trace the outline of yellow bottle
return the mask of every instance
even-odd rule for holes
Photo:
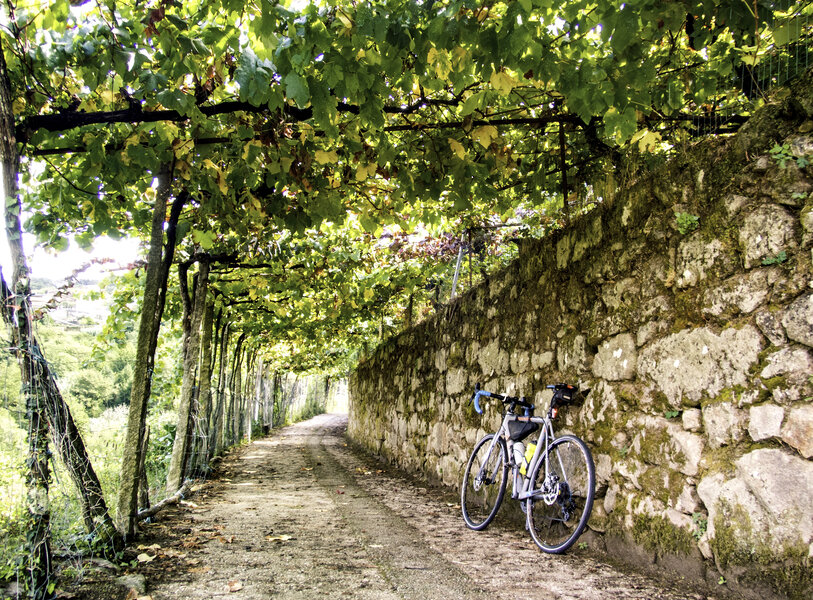
[[[524,459],[520,468],[520,473],[523,475],[527,475],[526,470],[528,465],[533,457],[536,447],[536,443],[532,442],[529,442],[525,450]]]

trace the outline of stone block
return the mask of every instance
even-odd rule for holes
[[[641,296],[641,282],[634,278],[626,278],[619,281],[606,284],[601,288],[602,300],[609,310],[617,310],[622,307],[632,305],[639,301]]]
[[[769,379],[778,375],[791,374],[794,381],[806,381],[810,374],[813,373],[813,358],[808,350],[798,347],[796,348],[784,347],[777,351],[767,356],[767,364],[763,369],[759,375],[764,379]]]
[[[612,460],[609,455],[601,453],[601,454],[594,454],[595,463],[596,485],[598,489],[602,489],[608,485],[612,474],[612,466],[613,468]]]
[[[782,323],[785,328],[788,337],[792,340],[799,342],[813,348],[813,294],[806,294],[798,298],[787,307],[782,319]]]
[[[573,244],[572,255],[570,259],[571,263],[581,260],[581,259],[589,249],[597,245],[602,241],[603,235],[602,223],[600,217],[593,217],[589,225],[584,228],[576,238]]]
[[[775,271],[768,269],[760,269],[749,273],[735,276],[728,279],[720,286],[707,289],[703,295],[703,313],[710,316],[749,314],[765,303],[769,297],[772,283],[777,277]]]
[[[487,377],[500,376],[507,372],[509,364],[509,356],[507,352],[500,347],[500,343],[498,339],[493,339],[490,343],[482,347],[477,357],[482,373]]]
[[[448,354],[448,350],[444,348],[438,350],[435,355],[435,368],[441,373],[446,373],[446,362]]]
[[[463,367],[459,367],[455,368],[449,369],[446,375],[446,393],[450,395],[460,394],[468,388],[468,383],[467,370]]]
[[[531,366],[533,370],[537,370],[542,369],[552,364],[554,360],[554,351],[545,351],[543,352],[535,353],[531,355]]]
[[[726,210],[729,216],[735,216],[740,212],[742,208],[748,204],[749,198],[745,196],[733,194],[735,195],[728,196],[724,201]]]
[[[801,213],[800,220],[804,233],[802,243],[803,247],[809,244],[813,241],[813,206],[809,205],[803,209]]]
[[[776,313],[766,311],[757,313],[755,317],[755,321],[760,330],[771,343],[772,345],[781,346],[787,343],[787,338],[780,319]]]
[[[634,379],[637,365],[637,353],[635,340],[631,334],[626,333],[614,337],[601,345],[593,361],[592,371],[596,377],[612,381]]]
[[[700,409],[685,409],[682,414],[682,420],[683,428],[688,431],[697,432],[702,429],[702,413]]]
[[[581,335],[577,335],[569,340],[565,340],[560,343],[557,354],[557,363],[560,371],[570,371],[581,372],[589,369],[589,357],[588,356],[585,337]]]
[[[739,242],[744,251],[744,262],[745,268],[752,268],[761,265],[763,259],[775,258],[780,252],[791,250],[796,246],[795,235],[795,227],[796,219],[784,208],[774,205],[762,205],[745,218],[739,233]]]
[[[638,330],[636,338],[636,344],[640,347],[646,344],[656,336],[668,330],[669,329],[669,325],[667,321],[659,320],[655,320],[643,324]]]
[[[813,458],[813,405],[807,404],[792,408],[789,412],[787,420],[781,431],[781,436],[784,441],[797,450],[806,458]]]
[[[571,234],[563,234],[556,244],[556,262],[558,270],[563,270],[569,265],[572,247],[572,241]]]
[[[773,404],[762,404],[764,405],[752,406],[749,411],[749,420],[748,431],[751,438],[756,441],[780,436],[781,427],[784,416],[784,408]]]
[[[530,365],[530,353],[526,350],[514,350],[511,354],[510,363],[512,372],[516,374],[526,373]]]
[[[757,499],[760,505],[769,511],[767,516],[771,526],[769,531],[764,532],[766,537],[784,541],[802,540],[806,545],[813,541],[813,513],[810,509],[810,500],[813,496],[813,462],[797,458],[777,449],[759,449],[743,456],[735,463],[737,476]]]
[[[743,411],[735,407],[731,403],[725,402],[708,406],[703,409],[703,419],[706,436],[712,448],[718,448],[740,440],[743,436],[746,417]]]
[[[603,504],[605,511],[609,514],[615,509],[619,490],[618,484],[611,483],[605,495]]]
[[[693,529],[694,525],[691,517],[675,509],[668,508],[665,512],[666,518],[673,526],[690,531]]]
[[[697,493],[696,486],[687,483],[684,487],[681,493],[675,502],[674,508],[679,511],[688,515],[692,515],[700,510],[700,499]]]
[[[639,353],[638,375],[651,379],[666,396],[671,406],[679,409],[685,404],[689,406],[697,404],[703,396],[714,397],[724,389],[738,385],[745,386],[752,382],[749,367],[758,360],[764,339],[756,328],[748,325],[740,329],[729,328],[722,331],[719,335],[707,328],[688,329],[655,341]]]
[[[711,276],[718,276],[725,275],[731,272],[733,268],[733,261],[722,242],[718,239],[707,240],[697,235],[693,235],[683,240],[678,247],[676,267],[677,276],[676,281],[677,287],[682,289],[694,286]]]

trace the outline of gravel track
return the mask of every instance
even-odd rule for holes
[[[146,576],[146,594],[153,600],[185,599],[348,598],[373,599],[507,599],[582,600],[605,599],[704,600],[712,597],[667,580],[661,581],[615,569],[586,550],[574,550],[563,556],[541,554],[522,528],[499,518],[483,533],[466,529],[455,496],[409,478],[350,447],[344,436],[347,420],[345,415],[323,415],[283,429],[230,453],[217,469],[217,474],[188,501],[159,515],[157,523],[148,526],[137,551],[151,558],[136,569]]]

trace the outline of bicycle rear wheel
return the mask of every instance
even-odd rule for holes
[[[481,530],[488,526],[495,516],[503,499],[507,483],[508,465],[506,445],[504,439],[497,439],[492,449],[491,444],[494,434],[490,434],[482,438],[475,447],[466,466],[461,487],[461,508],[466,525],[473,530]]]
[[[527,502],[527,525],[534,542],[545,552],[557,554],[562,553],[572,546],[585,529],[592,509],[595,490],[595,469],[590,451],[582,440],[572,435],[566,435],[557,439],[550,445],[547,456],[540,459],[532,475],[534,495]]]

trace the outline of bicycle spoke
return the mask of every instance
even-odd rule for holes
[[[533,476],[535,494],[529,502],[528,525],[533,539],[542,550],[553,553],[562,553],[575,542],[586,526],[592,506],[595,484],[594,466],[589,451],[583,442],[573,436],[564,436],[552,442],[547,459],[548,473],[545,472],[545,461],[541,461]]]
[[[493,434],[482,439],[475,448],[466,467],[461,488],[461,507],[466,524],[471,528],[477,530],[485,528],[493,519],[502,501],[506,486],[508,466],[506,459],[507,454],[504,442],[500,439],[492,446]]]

